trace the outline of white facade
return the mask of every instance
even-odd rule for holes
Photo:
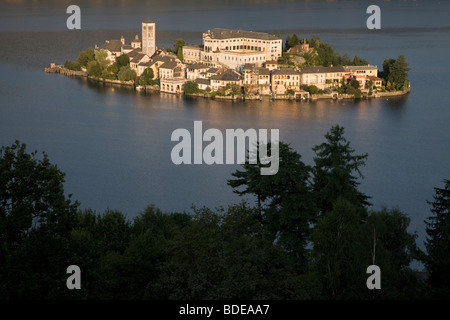
[[[248,63],[253,63],[258,66],[262,66],[266,58],[266,54],[262,52],[237,52],[226,51],[218,53],[218,61],[223,64],[230,68],[236,69],[238,67]]]
[[[282,39],[266,33],[239,30],[217,29],[213,29],[203,33],[204,52],[211,52],[227,51],[238,52],[263,52],[265,55],[264,63],[267,60],[277,60],[282,54]]]
[[[183,93],[183,86],[185,82],[185,79],[179,78],[175,79],[161,79],[160,82],[160,91],[163,92],[179,94]]]
[[[182,50],[183,54],[183,62],[186,63],[192,63],[197,62],[201,60],[201,51],[204,49],[200,46],[183,46]]]

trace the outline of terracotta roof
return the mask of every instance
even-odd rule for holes
[[[134,62],[137,63],[141,61],[146,55],[146,54],[141,53],[137,53],[130,61],[130,62]]]
[[[145,62],[141,62],[137,65],[141,66],[145,66],[147,67],[152,65],[156,62],[154,62],[150,60],[150,61]]]
[[[198,78],[194,80],[196,81],[195,82],[199,84],[210,85],[210,79]]]
[[[358,70],[370,70],[377,69],[377,66],[369,65],[365,65],[363,66],[345,66],[346,69],[351,71]]]
[[[203,49],[204,47],[204,45],[186,45],[182,47],[185,47],[183,48],[194,49]]]
[[[272,74],[275,75],[299,75],[300,73],[299,71],[292,69],[279,69],[275,70],[272,70]]]
[[[253,70],[255,66],[255,64],[253,63],[246,63],[245,65],[244,63],[243,70]]]
[[[170,61],[166,62],[159,67],[161,70],[161,68],[168,69],[175,69],[177,67],[177,63],[174,61]]]
[[[237,74],[229,70],[228,70],[224,72],[224,73],[212,76],[211,79],[215,80],[230,81],[238,81],[240,80],[240,76]]]
[[[341,66],[329,67],[317,66],[313,66],[311,67],[306,67],[301,70],[301,73],[322,73],[341,72],[345,72],[345,68]]]
[[[202,63],[193,63],[189,65],[186,67],[189,69],[209,69],[210,67]]]
[[[265,40],[279,40],[282,38],[279,38],[270,34],[261,32],[257,32],[241,30],[242,29],[235,30],[219,28],[213,28],[215,29],[208,30],[211,38],[218,39],[241,38],[249,38]]]
[[[220,69],[218,68],[209,68],[207,71],[207,73],[218,73]]]
[[[266,68],[260,67],[259,66],[258,71],[259,75],[270,75],[270,70]]]
[[[168,55],[164,56],[157,55],[152,57],[152,59],[155,61],[160,61],[164,62],[175,61],[175,57],[174,56],[170,56]]]
[[[121,52],[122,42],[119,40],[106,40],[108,41],[98,47],[101,49],[105,49],[110,51],[111,52]]]

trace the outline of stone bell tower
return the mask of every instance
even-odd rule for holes
[[[155,24],[154,22],[150,20],[145,20],[147,21],[142,22],[142,52],[147,55],[151,57],[155,52],[156,50],[156,39],[155,28]]]

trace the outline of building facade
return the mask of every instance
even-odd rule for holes
[[[272,92],[275,92],[277,94],[285,94],[287,89],[296,90],[300,90],[300,80],[301,76],[299,71],[292,69],[279,69],[271,71],[271,80]]]
[[[267,60],[277,60],[282,54],[282,38],[266,33],[241,30],[234,30],[218,28],[215,28],[203,33],[203,43],[205,52],[217,52],[224,51],[244,53],[245,52],[263,52],[265,55],[264,63]]]
[[[340,66],[334,67],[312,66],[314,67],[306,67],[301,70],[301,84],[310,86],[313,85],[317,87],[322,90],[329,87],[338,86],[340,82],[344,79],[347,72],[344,67]]]

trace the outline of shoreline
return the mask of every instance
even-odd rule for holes
[[[168,93],[174,95],[183,95],[187,97],[211,99],[216,100],[229,100],[233,101],[240,100],[253,100],[265,101],[269,100],[312,101],[322,100],[326,99],[333,100],[340,100],[347,99],[351,100],[376,98],[397,97],[403,96],[410,93],[410,87],[407,91],[402,91],[383,92],[375,91],[370,97],[367,93],[363,92],[361,98],[357,98],[353,95],[345,94],[338,94],[336,91],[328,94],[311,94],[306,98],[304,97],[298,98],[294,95],[254,95],[252,96],[232,95],[223,96],[219,95],[212,95],[208,93],[194,93],[190,94],[180,93]],[[134,91],[139,92],[151,92],[155,93],[160,91],[159,85],[135,86],[134,80],[125,82],[119,80],[101,79],[89,76],[86,71],[80,71],[70,70],[60,66],[53,66],[44,68],[45,73],[57,73],[69,77],[84,77],[91,81],[99,83],[104,83],[122,86],[128,88],[133,88]]]

